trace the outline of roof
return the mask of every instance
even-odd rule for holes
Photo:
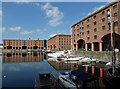
[[[115,1],[113,2],[112,2],[109,4],[98,10],[85,18],[78,22],[73,25],[72,26],[72,27],[83,21],[87,19],[100,12],[112,5],[116,3],[119,3]],[[119,0],[119,2],[120,2],[120,1]]]
[[[70,35],[63,34],[60,34],[56,35],[52,37],[49,39],[47,40],[49,40],[57,36],[72,36]]]

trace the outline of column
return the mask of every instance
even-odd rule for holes
[[[99,51],[102,52],[102,43],[104,42],[99,42]]]
[[[52,50],[54,50],[54,44],[52,47]]]
[[[85,50],[88,51],[88,46],[86,42],[85,46]]]
[[[94,51],[94,43],[92,43],[92,51]]]
[[[76,45],[76,51],[78,51],[78,42]]]

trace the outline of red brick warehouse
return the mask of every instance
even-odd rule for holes
[[[77,51],[83,49],[85,49],[87,51],[102,51],[111,50],[111,31],[112,27],[111,26],[111,22],[114,21],[114,28],[116,37],[115,40],[115,47],[120,50],[120,1],[118,2],[113,2],[109,4],[97,11],[80,21],[76,23],[72,26],[72,49]]]
[[[48,41],[44,40],[30,40],[32,39],[26,40],[20,40],[8,39],[4,39],[3,42],[3,49],[41,49],[41,50],[46,48],[46,42]]]
[[[47,49],[54,50],[70,50],[71,48],[71,35],[59,34],[61,35],[56,35],[52,37],[49,39],[48,38],[47,45]]]

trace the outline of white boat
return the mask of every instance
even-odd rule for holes
[[[58,58],[56,57],[64,56],[64,51],[58,51],[55,53],[50,53],[46,54],[48,55],[48,57]]]
[[[76,85],[75,84],[69,76],[70,76],[70,72],[61,72],[63,73],[59,73],[59,78],[58,79],[59,83],[65,87],[67,89],[77,89]]]
[[[71,62],[79,62],[79,60],[80,60],[84,57],[60,57],[62,58],[57,58],[56,62],[57,61],[62,61],[66,63]]]
[[[81,58],[83,59],[79,61],[81,62],[89,62],[96,61],[96,59],[92,59],[91,57],[86,57],[88,58]]]

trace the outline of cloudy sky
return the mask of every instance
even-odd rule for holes
[[[28,2],[24,3],[18,2],[3,2],[2,5],[2,10],[0,10],[0,16],[2,12],[2,39],[28,39],[29,37],[32,39],[42,39],[40,40],[48,39],[53,36],[57,34],[71,34],[71,27],[72,25],[86,17],[95,11],[99,9],[108,4],[108,2],[47,2],[49,3],[41,2]]]

